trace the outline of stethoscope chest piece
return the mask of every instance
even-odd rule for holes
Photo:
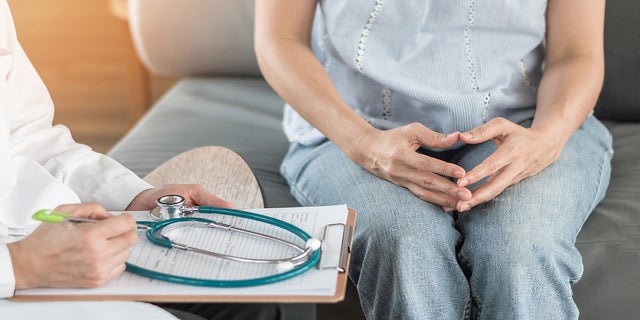
[[[157,207],[152,209],[150,212],[151,217],[156,221],[191,216],[194,212],[193,208],[186,209],[184,205],[185,198],[179,195],[166,195],[161,197],[156,200]]]

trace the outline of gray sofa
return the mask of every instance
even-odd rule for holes
[[[298,206],[277,170],[288,145],[281,129],[282,101],[261,78],[253,52],[253,0],[130,0],[131,31],[141,59],[151,72],[163,75],[179,76],[183,79],[164,95],[141,120],[108,154],[142,176],[178,153],[200,146],[219,145],[238,151],[254,170],[262,186],[267,207]],[[583,319],[622,319],[637,318],[640,313],[640,128],[640,44],[640,0],[616,0],[607,2],[606,25],[606,68],[605,84],[595,112],[613,133],[615,151],[611,184],[606,198],[587,221],[577,240],[577,245],[583,256],[585,268],[583,279],[575,286],[575,297]],[[346,300],[342,303],[318,306],[318,319],[362,319],[356,293],[350,285]]]

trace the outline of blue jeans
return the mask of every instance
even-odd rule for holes
[[[353,242],[350,276],[357,286],[363,310],[368,319],[467,319],[473,316],[480,319],[576,319],[579,311],[572,298],[571,285],[579,280],[583,269],[581,257],[574,244],[582,225],[594,208],[604,197],[609,180],[612,150],[610,133],[598,120],[590,116],[567,143],[559,159],[540,173],[508,188],[496,198],[465,213],[444,213],[440,207],[423,201],[406,189],[376,177],[352,162],[330,141],[314,146],[292,144],[280,170],[290,184],[292,193],[303,206],[345,204],[357,211],[356,227]],[[489,142],[432,155],[458,164],[468,170],[479,163],[495,150],[495,143]]]

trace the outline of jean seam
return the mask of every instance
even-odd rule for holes
[[[605,178],[606,169],[605,171],[604,168],[608,162],[610,167],[610,165],[613,155],[613,151],[610,143],[608,147],[607,147],[603,155],[603,157],[599,165],[600,174],[597,183],[597,190],[595,193],[590,205],[589,212],[592,213],[595,209],[599,203],[597,200],[599,195],[603,192],[603,181]],[[604,128],[609,138],[608,142],[611,143],[612,136],[610,132]],[[598,122],[596,118],[592,116],[594,121],[604,127],[604,125]],[[586,221],[590,215],[590,214],[583,219],[582,226]],[[608,183],[605,187],[605,189],[608,188]],[[609,169],[609,175],[611,172]]]
[[[593,201],[592,199],[590,211],[591,213],[599,203],[597,200],[598,195],[607,190],[603,190],[603,183],[602,183],[605,178],[606,171],[604,168],[608,162],[610,163],[612,156],[612,150],[607,150],[604,155],[599,167],[600,171],[599,180],[598,178],[597,185],[598,189],[594,196]],[[588,215],[583,222],[584,223],[588,217]],[[607,186],[608,188],[608,183]]]
[[[281,174],[285,179],[289,185],[291,193],[292,193],[298,202],[301,202],[301,205],[307,206],[311,206],[311,201],[309,199],[297,186],[297,185],[292,178],[288,175],[284,169],[282,166],[281,170]],[[302,202],[300,198],[302,198]]]
[[[464,312],[462,316],[461,320],[467,320],[471,319],[472,313],[472,302],[470,297],[465,306]]]
[[[291,190],[294,191],[297,196],[296,195],[296,200],[297,198],[299,202],[305,202],[300,204],[302,204],[305,206],[310,206],[314,205],[305,193],[304,193],[298,188],[296,184],[292,184],[291,186]]]
[[[470,303],[474,304],[477,308],[476,316],[480,314],[482,309],[482,305],[480,299],[474,293],[471,286],[469,286]],[[462,252],[461,251],[458,255],[459,264],[460,263],[464,264],[470,271],[472,267],[471,263],[465,258]],[[469,315],[465,311],[465,316]],[[468,316],[467,318],[464,319],[468,319]]]
[[[599,203],[598,199],[598,195],[603,192],[603,180],[606,180],[605,176],[607,171],[603,169],[609,161],[610,162],[612,158],[612,150],[610,149],[605,152],[602,160],[599,167],[600,173],[597,183],[597,190],[594,195],[589,210],[589,214],[584,217],[581,222],[581,227],[591,215]],[[571,283],[575,284],[581,279],[582,275],[580,275],[577,277],[569,279]],[[608,184],[607,184],[605,188],[608,188]]]
[[[464,217],[465,213],[458,213],[454,212],[454,226],[456,230],[460,233],[460,237],[459,241],[456,245],[457,248],[459,245],[459,250],[456,255],[457,256],[458,264],[463,264],[466,266],[467,270],[471,270],[471,265],[465,257],[462,251],[462,247],[464,243],[465,239],[464,226],[465,222]],[[474,298],[471,286],[469,284],[469,294],[467,302],[461,319],[466,320],[471,318],[473,314],[472,310],[472,306],[474,303]],[[475,304],[478,305],[477,301]]]
[[[372,305],[365,296],[358,294],[361,305],[363,305],[362,311],[365,313],[365,318],[370,319],[369,309],[370,310],[374,309]]]

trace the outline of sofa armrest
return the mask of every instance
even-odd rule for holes
[[[131,31],[136,50],[142,62],[152,73],[168,76],[219,75],[238,76],[260,76],[253,48],[254,5],[252,0],[129,0],[128,12]]]

